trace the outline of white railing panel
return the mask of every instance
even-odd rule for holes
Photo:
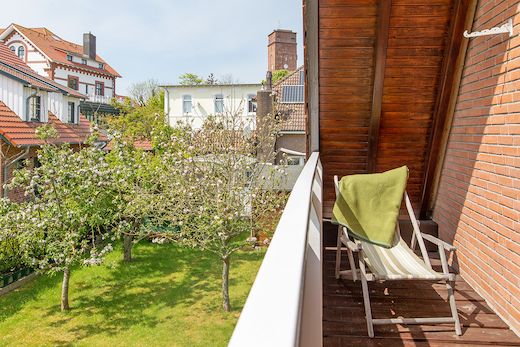
[[[321,258],[322,238],[321,231],[322,171],[318,152],[312,154],[295,184],[258,273],[235,329],[229,345],[238,347],[247,346],[322,346],[322,287]]]

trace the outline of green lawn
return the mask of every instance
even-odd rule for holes
[[[111,254],[103,266],[74,269],[71,274],[70,300],[71,308],[69,312],[62,313],[59,307],[61,276],[40,276],[19,290],[0,297],[0,346],[150,346],[226,346],[265,252],[263,251],[238,252],[231,260],[230,293],[233,311],[229,313],[222,312],[220,296],[220,261],[212,255],[171,244],[159,245],[143,242],[134,247],[134,261],[129,264],[122,263],[120,248]]]

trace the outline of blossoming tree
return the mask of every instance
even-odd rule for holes
[[[275,158],[274,144],[277,134],[277,124],[273,117],[262,122],[262,129],[251,130],[251,123],[238,112],[226,112],[218,117],[209,117],[200,131],[192,131],[191,136],[175,138],[171,143],[176,145],[170,149],[166,149],[162,157],[164,164],[168,169],[163,171],[164,189],[162,195],[161,212],[155,216],[164,220],[155,223],[169,225],[169,231],[163,233],[160,237],[172,238],[186,245],[203,249],[215,254],[222,260],[222,299],[223,309],[228,312],[231,308],[229,293],[229,273],[232,254],[254,240],[251,235],[265,217],[278,213],[284,200],[284,194],[280,194],[277,188],[280,180],[284,178],[283,170],[271,165]]]
[[[38,134],[46,142],[38,152],[38,160],[40,165],[30,170],[26,169],[18,170],[14,175],[11,188],[24,188],[27,201],[22,203],[22,213],[12,213],[11,217],[16,219],[16,223],[11,223],[9,227],[17,229],[16,234],[22,242],[24,253],[28,263],[36,267],[39,272],[63,273],[61,304],[61,310],[69,310],[69,282],[72,267],[77,264],[92,265],[101,263],[104,255],[112,249],[110,242],[110,227],[114,220],[114,193],[111,181],[113,172],[104,159],[104,153],[90,142],[88,146],[78,151],[67,145],[54,145],[52,139],[57,136],[56,130],[49,125],[38,128]]]

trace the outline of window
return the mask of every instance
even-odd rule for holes
[[[104,64],[103,63],[99,63],[98,66],[101,70],[102,69],[104,68]]]
[[[73,59],[72,55],[68,54],[67,55],[67,61],[68,61],[72,62],[73,60]]]
[[[67,122],[70,123],[76,123],[75,114],[75,103],[73,102],[68,102],[68,117]]]
[[[191,95],[184,95],[183,98],[183,113],[188,114],[192,112],[192,99]]]
[[[304,86],[302,85],[285,85],[283,86],[282,87],[282,103],[303,103],[304,101]]]
[[[15,46],[11,46],[10,49],[14,54],[16,51],[16,47]]]
[[[23,60],[25,57],[25,48],[23,46],[19,46],[21,47],[18,47],[18,52],[17,54],[19,58]]]
[[[77,90],[78,90],[79,86],[79,78],[74,76],[68,76],[68,82],[67,86],[72,89]]]
[[[256,95],[252,94],[249,94],[248,97],[248,112],[251,113],[255,113],[257,109]]]
[[[299,73],[299,78],[300,82],[299,83],[300,85],[304,85],[305,83],[305,76],[303,68]]]
[[[87,65],[87,60],[85,59],[83,59],[81,60],[82,64]]]
[[[219,114],[224,112],[224,99],[222,94],[216,94],[214,100],[215,114]]]
[[[95,84],[95,95],[103,96],[104,94],[104,84],[105,83],[96,81]]]
[[[89,95],[88,94],[89,88],[88,89],[88,84],[85,84],[85,94]]]
[[[40,121],[41,107],[41,97],[39,96],[35,95],[31,96],[27,99],[28,103],[28,120],[31,121]]]

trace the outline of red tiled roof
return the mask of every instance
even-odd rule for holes
[[[0,100],[0,135],[11,144],[17,147],[22,146],[36,146],[44,144],[36,135],[36,128],[47,123],[33,122],[26,122],[21,119],[8,107]],[[59,137],[52,142],[59,144],[64,143],[79,144],[84,142],[91,133],[90,122],[82,115],[80,115],[79,124],[69,124],[61,122],[56,116],[49,112],[49,123],[58,131]],[[105,136],[101,135],[99,141],[107,141]]]
[[[284,115],[286,120],[282,124],[282,131],[305,131],[306,129],[305,103],[282,103],[280,102],[282,94],[282,86],[289,85],[300,85],[300,77],[299,72],[303,70],[304,66],[300,66],[299,68],[276,83],[273,87],[273,93],[278,101],[276,104],[276,109],[280,114]]]
[[[46,28],[27,28],[17,24],[12,24],[12,26],[30,41],[52,61],[59,64],[69,66],[110,76],[121,77],[118,72],[114,69],[98,55],[96,55],[96,61],[104,64],[104,69],[71,62],[67,60],[67,54],[70,54],[78,56],[83,56],[83,46],[62,39]]]
[[[8,74],[15,78],[25,82],[41,89],[49,91],[66,93],[81,98],[86,98],[86,96],[74,90],[60,84],[52,80],[39,75],[14,54],[8,47],[0,43],[0,73],[3,72]]]
[[[142,139],[144,140],[135,140],[133,144],[135,148],[144,150],[145,151],[152,151],[153,149],[153,145],[151,141],[150,140],[146,140]],[[112,150],[113,146],[113,142],[111,141],[110,141],[105,148],[106,151],[108,151]]]

